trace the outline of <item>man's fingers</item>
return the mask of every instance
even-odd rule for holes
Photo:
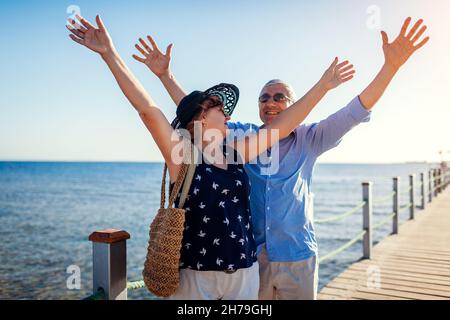
[[[430,38],[428,37],[425,38],[425,39],[420,42],[417,46],[414,46],[414,50],[418,50],[419,49],[423,46],[428,42]]]
[[[161,52],[158,47],[156,43],[153,38],[149,35],[147,35],[147,37],[153,48],[153,50],[158,50],[156,51]]]
[[[173,44],[169,44],[166,50],[166,55],[170,60],[171,56],[171,55]]]
[[[142,48],[138,45],[140,44],[135,44],[135,48],[140,52],[146,57],[148,57],[149,54]]]
[[[145,41],[141,38],[139,38],[139,41],[142,45],[147,51],[148,55],[149,54],[153,51],[152,50]]]
[[[348,78],[349,76],[353,76],[356,72],[357,71],[353,70],[352,71],[341,74],[340,77],[342,79]]]
[[[66,25],[66,28],[71,32],[78,37],[82,39],[84,39],[85,36],[84,33],[83,33],[79,31],[75,28],[70,25]]]
[[[428,26],[422,26],[422,27],[419,31],[411,41],[414,44],[423,34],[426,31],[427,27]]]
[[[85,19],[81,16],[77,14],[76,16],[77,18],[81,23],[81,24],[89,30],[90,29],[95,29],[95,27]]]
[[[388,44],[388,36],[386,32],[385,31],[381,31],[382,38],[383,44],[383,46]]]
[[[343,62],[340,62],[342,63],[336,65],[336,68],[339,69],[340,69],[348,64],[350,62],[347,60]]]
[[[77,37],[72,34],[69,34],[69,37],[74,41],[82,45],[84,45],[84,39],[77,38]]]
[[[406,35],[406,31],[411,21],[411,17],[408,17],[404,22],[400,32],[400,36],[404,36]]]
[[[349,65],[341,69],[338,70],[340,71],[338,72],[343,73],[353,68],[354,67],[351,63],[351,65]]]
[[[146,59],[140,57],[134,54],[131,56],[136,60],[140,62],[145,63]]]
[[[423,19],[419,19],[414,25],[412,29],[409,32],[406,37],[407,39],[411,39],[414,35],[417,30],[422,23],[423,21]]]

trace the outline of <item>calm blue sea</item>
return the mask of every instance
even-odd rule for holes
[[[146,251],[148,236],[148,227],[159,206],[160,186],[162,171],[162,163],[103,163],[37,162],[0,162],[0,299],[80,299],[90,294],[92,289],[92,244],[86,239],[92,231],[108,228],[126,229],[131,235],[128,245],[128,281],[141,279],[141,273]],[[384,165],[346,164],[319,164],[315,167],[313,190],[315,197],[315,218],[324,218],[346,212],[362,200],[361,181],[373,181],[374,197],[382,197],[392,192],[392,176],[400,176],[403,190],[407,187],[408,174],[423,172],[431,168],[431,164],[410,164]],[[358,213],[342,221],[316,225],[320,256],[344,244],[362,230],[362,216]],[[320,288],[344,270],[347,265],[360,258],[362,251],[361,243],[359,242],[338,256],[320,265]],[[69,276],[66,269],[73,264],[79,266],[81,271],[81,290],[67,290],[66,281]],[[392,203],[374,206],[374,224],[392,211]],[[153,299],[145,288],[129,292],[129,299]],[[388,225],[374,233],[376,243],[390,233],[392,227]],[[406,221],[408,213],[404,212],[399,220]],[[401,198],[402,204],[407,202],[406,196]]]

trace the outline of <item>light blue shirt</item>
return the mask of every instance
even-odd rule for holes
[[[313,169],[317,159],[324,152],[337,146],[345,134],[359,123],[370,121],[370,112],[363,107],[357,96],[348,105],[325,119],[317,123],[301,125],[294,130],[290,135],[268,150],[268,156],[259,158],[255,163],[246,164],[245,169],[249,177],[251,185],[251,192],[250,197],[253,228],[259,254],[263,244],[265,244],[270,261],[287,262],[304,260],[316,255],[318,250],[312,214],[311,189]],[[259,127],[253,124],[238,123],[228,123],[229,129],[236,130],[243,132],[258,131]]]

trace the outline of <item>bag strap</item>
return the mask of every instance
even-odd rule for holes
[[[184,182],[183,186],[178,207],[183,208],[186,199],[192,182],[196,167],[196,162],[194,161],[195,157],[195,151],[196,151],[194,146],[192,146],[191,153],[191,160]]]
[[[187,173],[192,166],[193,166],[195,170],[195,164],[192,160],[191,153],[192,155],[191,142],[184,138],[184,158],[182,164],[172,191],[169,196],[169,201],[168,208],[171,208],[182,185],[185,180]],[[165,185],[166,181],[167,169],[167,165],[165,162],[161,186],[161,196],[160,209],[163,209],[165,205],[165,192],[166,187]],[[189,183],[193,180],[191,176]],[[189,191],[188,189],[186,193]]]

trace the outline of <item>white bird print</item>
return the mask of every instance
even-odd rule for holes
[[[204,257],[206,253],[206,250],[207,249],[203,248],[202,249],[199,253],[203,255]]]
[[[243,253],[241,253],[241,258],[239,259],[243,260],[241,259],[246,259],[246,255]]]
[[[188,207],[185,208],[186,211],[190,211],[190,208]]]
[[[242,182],[239,180],[235,180],[236,184],[236,186],[242,186]]]
[[[217,190],[217,188],[219,185],[214,182],[213,181],[212,188],[216,190]]]
[[[233,200],[232,198],[232,202],[236,203],[240,200],[235,197],[237,196],[234,196]]]
[[[213,245],[220,245],[219,240],[220,242],[220,238],[215,238],[213,242]]]
[[[207,206],[205,205],[201,202],[199,206],[200,209],[203,209]]]
[[[241,238],[238,242],[242,244],[240,245],[244,245],[244,241],[245,242],[243,238]]]
[[[246,235],[245,239],[246,237],[246,242],[248,242],[248,237]]]
[[[243,173],[243,170],[238,168],[237,170],[242,173]]]
[[[225,202],[224,201],[220,201],[219,203],[219,207],[225,208]]]
[[[198,235],[198,236],[203,238],[204,236],[205,238],[206,233],[204,233],[201,229]]]
[[[223,223],[227,224],[227,227],[229,225],[229,221],[227,217],[223,222]]]
[[[242,220],[242,216],[240,215],[238,215],[237,219],[238,219],[240,223]]]
[[[186,249],[189,249],[191,245],[190,243],[186,243],[185,245]]]
[[[236,236],[233,231],[232,231],[230,235],[230,237],[234,239]]]
[[[245,226],[245,227],[248,231],[250,227],[250,223],[249,223]]]
[[[195,179],[196,180],[201,181],[201,177],[198,173]]]
[[[221,193],[227,195],[229,191],[228,189],[223,189]]]
[[[203,221],[205,224],[209,222],[208,221],[211,219],[205,215],[203,218]]]
[[[208,172],[212,172],[211,168],[207,167],[205,170]]]
[[[193,191],[194,195],[198,195],[197,194],[200,190],[199,189],[195,187]]]
[[[200,264],[200,263],[199,261],[197,264],[197,269],[200,270],[200,268],[204,265]]]
[[[228,264],[228,270],[232,271],[234,268],[234,264],[230,264],[229,266]]]
[[[224,260],[222,260],[219,258],[216,259],[216,264],[220,266],[223,261]]]
[[[188,230],[189,229],[189,225],[186,225],[184,229],[184,230]]]

